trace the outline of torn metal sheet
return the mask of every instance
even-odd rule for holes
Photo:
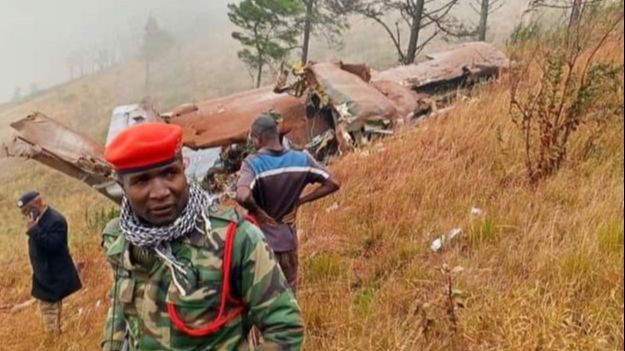
[[[342,106],[346,106],[350,116],[347,127],[348,132],[361,131],[368,122],[393,121],[399,117],[397,110],[389,100],[380,92],[368,83],[363,81],[361,77],[341,69],[340,65],[329,63],[321,63],[310,66],[310,70],[314,75],[315,79],[324,93],[329,99],[331,105],[335,107]]]
[[[312,118],[300,118],[294,119],[291,131],[286,136],[289,147],[297,149],[308,149],[308,145],[317,137],[325,133],[333,128],[331,119],[324,115],[319,114],[310,117]]]
[[[103,147],[94,141],[42,114],[36,113],[11,124],[16,133],[12,140],[3,146],[4,152],[8,157],[19,157],[33,159],[87,184],[114,201],[119,202],[121,198],[121,190],[112,177],[112,171],[108,164],[103,160]]]
[[[372,79],[373,82],[384,80],[395,82],[419,92],[429,93],[431,94],[450,89],[456,89],[463,86],[469,81],[495,76],[502,70],[509,69],[510,61],[505,54],[490,44],[482,42],[473,42],[464,44],[450,50],[427,56],[427,61],[413,65],[396,67],[382,72],[375,73]]]
[[[426,94],[420,94],[396,82],[384,80],[372,82],[372,85],[383,94],[393,103],[399,114],[406,122],[418,116],[428,113],[431,109],[430,96]]]
[[[152,106],[144,103],[119,106],[113,110],[109,126],[109,128],[106,140],[106,145],[108,145],[113,138],[126,128],[139,123],[159,121],[158,115],[154,110]]]
[[[362,64],[346,64],[342,62],[339,65],[342,70],[348,72],[357,76],[367,83],[371,82],[372,76],[372,71],[368,65]]]
[[[282,134],[286,134],[293,130],[295,125],[300,125],[301,121],[305,121],[306,115],[304,100],[293,96],[275,94],[271,88],[262,88],[196,104],[195,107],[187,105],[182,108],[177,108],[171,113],[162,115],[171,123],[181,126],[184,131],[184,144],[193,149],[210,148],[245,142],[249,134],[249,129],[255,119],[263,113],[271,111],[278,113],[284,118],[280,126]]]
[[[388,98],[368,82],[371,76],[369,67],[362,65],[353,65],[326,63],[303,65],[295,64],[291,70],[297,81],[291,84],[287,84],[288,72],[284,72],[278,79],[274,91],[299,96],[307,95],[307,101],[313,116],[325,114],[329,116],[327,123],[335,132],[334,140],[338,143],[338,151],[343,152],[348,151],[363,140],[368,139],[371,134],[385,134],[392,133],[394,122],[400,118],[397,108]],[[314,136],[324,135],[322,130]]]
[[[361,131],[368,122],[392,121],[398,118],[397,110],[389,100],[374,87],[367,83],[369,69],[365,66],[328,63],[319,63],[302,67],[295,65],[292,71],[297,80],[296,82],[287,87],[285,76],[279,79],[274,91],[285,92],[297,96],[302,96],[308,92],[308,101],[315,101],[316,109],[329,108],[339,113],[337,122],[345,124],[348,132]]]
[[[19,139],[23,140],[30,143],[36,147],[51,153],[66,161],[77,165],[91,172],[101,174],[107,177],[111,172],[110,168],[103,158],[104,148],[96,142],[83,136],[79,133],[40,113],[35,113],[11,124],[11,126],[18,134]]]

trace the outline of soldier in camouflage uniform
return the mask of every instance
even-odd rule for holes
[[[209,196],[197,187],[188,186],[180,153],[182,131],[176,126],[152,123],[132,127],[120,134],[107,148],[105,157],[117,172],[125,193],[121,217],[107,224],[103,236],[103,247],[114,272],[115,279],[111,294],[112,305],[109,311],[102,342],[102,351],[119,351],[127,343],[129,350],[154,351],[158,350],[237,351],[250,349],[246,336],[254,325],[260,330],[264,341],[256,351],[300,351],[303,340],[303,326],[298,305],[260,230],[231,210],[211,211]]]

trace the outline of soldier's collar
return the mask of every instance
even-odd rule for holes
[[[216,219],[226,221],[226,222],[237,223],[239,222],[240,218],[239,214],[233,209],[227,208],[221,208],[215,211],[211,211],[210,216],[211,219]]]

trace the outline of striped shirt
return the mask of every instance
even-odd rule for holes
[[[279,152],[268,150],[262,150],[250,156],[243,163],[241,174],[237,186],[250,188],[255,201],[264,211],[278,222],[278,226],[261,226],[270,246],[277,252],[287,252],[297,249],[297,236],[295,227],[281,222],[283,218],[294,210],[305,188],[310,184],[321,183],[331,177],[328,170],[311,157],[308,153],[289,150]]]

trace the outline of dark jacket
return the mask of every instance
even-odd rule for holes
[[[82,287],[76,268],[69,253],[68,242],[68,227],[66,219],[58,212],[52,208],[48,208],[39,220],[37,224],[28,231],[29,237],[29,254],[33,270],[32,297],[48,302],[57,302],[77,291]]]

